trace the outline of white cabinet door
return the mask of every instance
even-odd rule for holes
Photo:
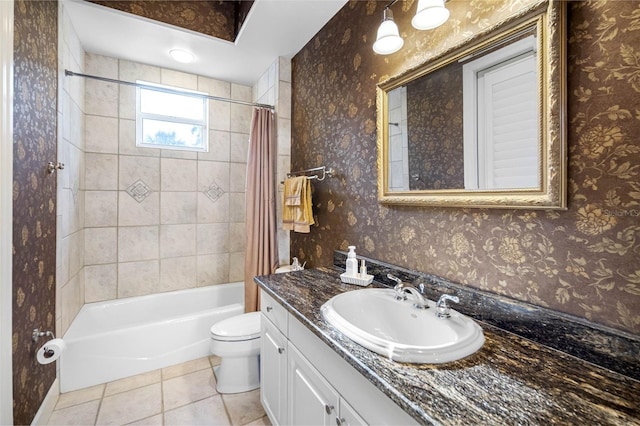
[[[296,348],[290,343],[288,347],[289,351],[288,358],[289,369],[288,374],[288,420],[290,425],[332,425],[336,424],[339,396],[336,392]]]
[[[272,423],[277,426],[289,424],[286,417],[287,389],[287,338],[263,315],[261,319],[261,326],[262,330],[261,339],[261,367],[260,371],[261,377],[261,401],[264,408]]]
[[[339,417],[335,423],[339,426],[363,426],[368,425],[363,418],[342,398],[340,401],[339,413]]]

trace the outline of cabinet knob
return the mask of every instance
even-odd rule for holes
[[[335,407],[333,405],[325,404],[325,410],[327,414],[331,414]]]
[[[267,306],[266,309],[267,312],[271,312],[273,308],[271,306]]]
[[[278,353],[281,354],[285,352],[285,348],[281,347],[279,348],[278,349]]]
[[[336,425],[338,426],[342,426],[347,424],[345,419],[343,418],[336,417]]]

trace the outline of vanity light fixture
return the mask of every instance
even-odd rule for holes
[[[445,23],[449,17],[450,13],[444,4],[446,0],[419,0],[416,13],[412,20],[412,26],[419,30],[424,30],[433,29]]]
[[[373,45],[374,52],[383,55],[391,54],[399,50],[403,46],[404,42],[400,36],[397,25],[393,19],[393,14],[390,8],[394,4],[399,0],[394,0],[385,7],[383,13],[383,20],[377,31],[377,38]],[[424,30],[433,29],[445,23],[449,17],[450,13],[448,9],[444,5],[447,0],[419,0],[416,13],[412,20],[412,26],[419,30]]]
[[[170,56],[176,61],[182,63],[191,63],[195,58],[194,54],[186,50],[180,49],[171,49],[169,52]]]
[[[395,1],[385,7],[383,14],[383,20],[377,31],[377,38],[373,45],[374,52],[384,55],[390,54],[396,52],[403,46],[404,42],[402,38],[400,37],[398,28],[393,19],[393,13],[389,7],[395,3]]]

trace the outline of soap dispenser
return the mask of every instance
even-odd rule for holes
[[[349,251],[347,255],[346,266],[346,274],[349,276],[356,276],[357,274],[357,267],[358,269],[355,248],[357,247],[353,246],[348,246]]]

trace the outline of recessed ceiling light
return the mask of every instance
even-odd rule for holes
[[[169,53],[174,60],[178,62],[185,63],[191,63],[195,58],[194,54],[188,51],[181,49],[173,49],[169,51]]]

